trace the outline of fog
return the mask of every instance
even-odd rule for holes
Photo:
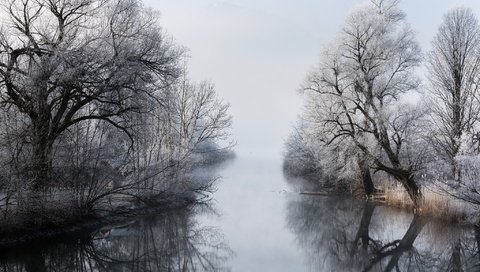
[[[192,0],[149,0],[144,4],[160,11],[161,23],[176,42],[188,48],[190,59],[189,67],[191,75],[195,80],[209,80],[215,83],[219,94],[231,104],[231,113],[234,117],[234,137],[238,143],[236,150],[238,155],[250,155],[270,157],[276,157],[282,154],[283,143],[302,108],[301,97],[296,91],[307,72],[318,60],[322,47],[332,41],[348,12],[365,1],[359,0],[325,0],[321,1],[305,0],[298,1],[250,0],[236,0],[224,1],[204,0],[200,1]],[[441,20],[443,13],[452,7],[460,5],[471,7],[480,12],[480,3],[476,1],[455,1],[451,0],[435,1],[425,1],[403,0],[401,5],[407,15],[408,20],[417,33],[417,37],[424,52],[428,50],[430,42]]]
[[[161,25],[175,43],[188,49],[188,78],[197,81],[207,80],[215,84],[216,93],[232,106],[229,112],[233,117],[233,138],[237,143],[234,149],[237,158],[212,166],[195,168],[208,160],[199,155],[175,168],[169,165],[176,160],[181,161],[196,149],[184,149],[182,143],[194,142],[196,133],[186,133],[185,141],[169,141],[180,137],[173,133],[164,139],[152,133],[138,153],[164,145],[169,150],[159,164],[134,165],[136,169],[158,170],[174,168],[171,172],[162,173],[162,183],[154,181],[144,188],[171,188],[176,196],[189,183],[202,201],[208,199],[208,205],[202,205],[197,209],[179,209],[166,212],[155,218],[129,218],[129,222],[87,231],[81,243],[74,237],[58,244],[30,246],[28,250],[20,250],[0,259],[0,265],[12,264],[14,269],[38,262],[54,266],[84,267],[85,260],[76,256],[86,255],[97,263],[142,268],[141,264],[174,264],[196,256],[201,259],[203,255],[237,271],[354,271],[360,268],[381,266],[393,259],[402,268],[417,256],[420,265],[444,268],[453,257],[467,269],[478,263],[477,256],[480,245],[480,230],[427,222],[412,214],[370,203],[333,197],[324,198],[312,193],[314,187],[299,178],[290,178],[282,172],[284,143],[302,110],[303,98],[297,90],[307,74],[318,61],[322,49],[333,42],[348,13],[367,0],[145,0],[145,5],[159,11]],[[424,52],[430,50],[430,43],[442,20],[442,15],[452,7],[463,5],[471,8],[480,15],[480,1],[429,0],[425,1],[399,0]],[[113,167],[99,155],[95,160],[85,159],[104,171],[97,174],[97,168],[91,167],[84,173],[96,177],[87,187],[66,175],[64,179],[86,191],[76,195],[90,194],[91,188],[107,188],[112,196],[101,203],[107,207],[113,203],[123,210],[126,193],[109,180],[119,177]],[[165,125],[155,131],[178,131],[187,127],[198,115],[166,119]],[[168,92],[168,102],[175,101],[174,106],[166,108],[160,117],[167,116],[169,110],[183,115],[185,100],[170,100],[183,93],[181,88],[176,92]],[[116,142],[109,141],[107,158],[116,158],[122,150]],[[320,153],[319,157],[340,161],[334,153]],[[164,205],[154,200],[164,194],[145,197],[147,203]],[[176,169],[195,169],[185,174],[176,175]],[[187,198],[178,197],[171,202],[185,203]],[[72,171],[74,178],[90,181]],[[137,183],[131,183],[129,188],[137,190]],[[230,127],[229,117],[225,117],[225,126]],[[358,153],[344,153],[356,159]],[[71,265],[72,257],[82,261]],[[422,99],[418,94],[407,99]],[[53,207],[58,202],[44,201]],[[64,157],[71,155],[67,147]],[[413,181],[409,173],[402,175]],[[423,78],[421,67],[417,72]],[[106,252],[113,253],[114,260]],[[390,254],[397,257],[384,258]],[[16,252],[27,251],[24,255]],[[220,128],[214,123],[211,127]]]

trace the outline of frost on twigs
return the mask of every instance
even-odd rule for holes
[[[139,0],[103,0],[31,1],[9,0],[1,4],[0,49],[0,141],[2,194],[6,195],[2,203],[6,212],[16,208],[29,209],[32,203],[42,206],[46,198],[63,210],[72,207],[85,211],[112,209],[118,206],[132,205],[133,201],[154,203],[211,189],[212,180],[197,181],[189,176],[194,164],[228,153],[231,147],[229,130],[231,123],[228,103],[218,98],[213,84],[208,82],[194,83],[189,81],[185,66],[185,49],[177,45],[158,23],[158,14],[145,7]]]

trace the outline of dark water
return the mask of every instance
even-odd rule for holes
[[[123,222],[77,235],[36,243],[0,251],[0,271],[240,271],[479,271],[479,259],[480,232],[472,228],[456,226],[415,216],[398,210],[346,198],[298,195],[295,188],[288,184],[281,171],[281,160],[243,156],[218,168],[205,170],[210,174],[215,173],[223,177],[211,204],[165,212],[145,217],[127,219]]]
[[[214,229],[198,225],[194,218],[200,207],[190,209],[173,210],[141,218],[137,218],[115,225],[105,226],[101,229],[75,236],[59,238],[54,241],[33,243],[29,245],[6,250],[2,252],[0,259],[0,266],[2,271],[218,271],[222,271],[233,254],[218,231]]]

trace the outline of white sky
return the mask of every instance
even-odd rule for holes
[[[160,11],[162,24],[178,43],[190,49],[190,75],[196,81],[209,80],[215,83],[218,94],[231,104],[231,113],[234,117],[234,138],[239,142],[236,151],[241,155],[247,155],[277,157],[282,154],[284,141],[287,137],[302,107],[301,98],[295,91],[311,67],[317,62],[322,46],[332,41],[342,24],[344,18],[352,8],[365,2],[361,0],[168,0],[145,0],[146,5]],[[450,8],[458,6],[472,7],[478,16],[480,12],[480,1],[476,0],[455,1],[451,0],[402,0],[401,5],[424,51],[428,51],[430,42],[435,34],[444,13]]]

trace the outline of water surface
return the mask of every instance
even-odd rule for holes
[[[347,198],[298,195],[297,181],[287,181],[281,170],[281,159],[262,158],[251,155],[243,155],[218,167],[203,169],[205,173],[222,176],[221,180],[210,204],[168,211],[144,217],[132,217],[118,223],[82,233],[3,250],[0,254],[0,266],[3,271],[334,271],[475,271],[480,269],[479,260],[480,231],[471,228],[451,225],[380,205]]]

